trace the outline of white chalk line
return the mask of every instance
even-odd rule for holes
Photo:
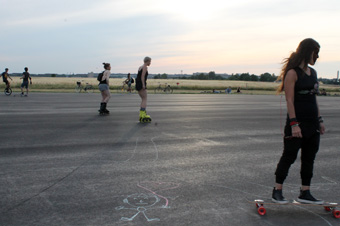
[[[137,137],[135,147],[132,154],[130,158],[124,161],[121,162],[127,162],[131,160],[134,156],[136,152],[138,144],[139,137],[138,139]]]
[[[155,157],[154,161],[157,161],[159,157],[159,153],[156,143],[155,144],[154,139],[158,137],[158,136],[151,138],[151,142],[152,142],[156,151],[156,159]]]
[[[329,226],[332,226],[332,224],[320,215],[315,213],[312,211],[300,206],[294,206],[296,207],[304,210],[320,218],[326,222]]]

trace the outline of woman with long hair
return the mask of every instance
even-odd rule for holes
[[[315,198],[311,195],[310,190],[311,181],[313,174],[314,161],[319,148],[320,138],[320,134],[324,134],[325,130],[322,117],[321,117],[316,97],[319,88],[316,71],[307,65],[314,65],[319,56],[320,45],[314,40],[310,38],[301,41],[296,51],[291,54],[289,58],[285,59],[279,80],[283,81],[278,89],[278,93],[284,91],[287,105],[287,118],[284,133],[284,150],[276,169],[276,183],[272,195],[272,201],[283,204],[288,202],[283,196],[282,192],[283,184],[288,174],[290,166],[295,162],[299,150],[301,149],[301,169],[300,173],[302,184],[297,201],[304,203],[322,204],[324,202]]]
[[[139,67],[137,76],[136,81],[136,89],[138,92],[138,93],[142,100],[140,105],[140,109],[139,120],[141,123],[147,122],[151,122],[151,118],[149,114],[148,116],[146,112],[147,100],[147,83],[146,83],[148,75],[148,66],[150,66],[151,62],[151,58],[149,57],[145,57],[144,59],[144,63],[143,65]]]
[[[107,103],[108,103],[111,96],[110,93],[109,87],[109,83],[110,73],[111,67],[109,63],[103,63],[104,68],[105,70],[103,73],[102,77],[100,78],[99,89],[101,93],[102,97],[102,100],[100,105],[99,114],[103,115],[105,114],[109,114],[109,112],[106,107],[107,107]]]

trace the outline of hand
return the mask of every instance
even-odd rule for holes
[[[291,128],[292,130],[292,137],[302,138],[302,135],[301,130],[299,126],[295,126]]]
[[[325,132],[325,128],[324,123],[320,123],[320,133],[322,136]]]

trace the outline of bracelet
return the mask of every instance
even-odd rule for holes
[[[291,123],[290,121],[290,126],[298,125],[299,123],[296,121],[292,121]]]
[[[318,119],[319,121],[319,123],[323,123],[324,121],[321,115]]]
[[[290,122],[297,122],[297,119],[296,118],[292,118],[291,117]]]
[[[297,124],[291,125],[291,128],[299,126],[298,122]]]

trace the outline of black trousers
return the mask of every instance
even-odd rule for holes
[[[317,153],[319,149],[320,140],[319,123],[301,123],[300,126],[302,133],[303,138],[295,138],[291,137],[291,127],[287,124],[285,128],[284,147],[283,153],[277,166],[276,173],[275,171],[276,179],[276,183],[283,184],[283,183],[287,176],[291,165],[295,162],[298,153],[301,148],[301,169],[300,173],[302,181],[302,185],[306,186],[310,186],[313,175],[314,161]]]

